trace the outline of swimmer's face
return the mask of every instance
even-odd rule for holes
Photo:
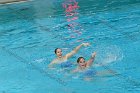
[[[81,58],[78,63],[80,67],[86,67],[86,63],[84,58]]]
[[[61,49],[57,49],[56,54],[58,57],[62,57],[62,50]]]

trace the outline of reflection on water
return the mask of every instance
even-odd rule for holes
[[[78,23],[79,15],[78,9],[81,7],[77,4],[79,3],[75,0],[68,0],[66,1],[62,4],[62,5],[65,10],[65,13],[66,19],[68,23],[68,27],[67,28],[70,33],[69,32],[70,37],[68,38],[75,38],[79,39],[76,37],[78,37],[82,35],[82,31],[81,33],[82,29],[82,28],[79,22]],[[81,39],[79,40],[76,41],[79,42],[83,40],[84,39]]]
[[[78,13],[77,12],[76,10],[79,8],[78,4],[79,3],[74,0],[69,0],[69,1],[62,4],[63,6],[64,9],[65,7],[66,16],[73,16]],[[72,20],[67,20],[70,21]]]

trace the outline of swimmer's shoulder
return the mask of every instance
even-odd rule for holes
[[[58,62],[58,59],[55,59],[50,63],[55,64]]]
[[[86,61],[86,69],[90,68],[90,64],[89,66],[87,63]]]
[[[66,60],[68,59],[67,53],[64,57],[63,55],[63,59]]]
[[[52,61],[51,62],[48,66],[49,67],[53,67],[54,64],[57,64],[57,59],[55,59]]]
[[[72,73],[76,73],[80,71],[81,70],[77,67],[76,69],[72,70]]]
[[[59,64],[67,61],[67,59],[64,55],[63,58],[60,60],[56,58],[57,59],[55,59],[50,63],[55,64]]]

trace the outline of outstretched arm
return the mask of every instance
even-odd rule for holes
[[[69,53],[65,55],[68,59],[69,58],[78,52],[79,49],[83,46],[89,46],[91,44],[87,43],[82,43],[82,44],[78,46],[73,50]]]
[[[88,67],[91,66],[94,61],[96,54],[96,52],[94,52],[91,57],[87,62],[86,66]]]
[[[56,64],[56,60],[53,60],[48,66],[49,68],[53,67],[54,64]]]

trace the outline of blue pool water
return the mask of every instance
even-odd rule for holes
[[[140,0],[97,0],[33,0],[28,2],[11,4],[4,5],[0,5],[0,72],[0,93],[57,93],[93,93],[140,93],[140,67],[139,69],[140,61]],[[92,46],[80,48],[82,49],[68,61],[71,62],[76,63],[76,59],[80,56],[84,56],[87,60],[90,56],[92,52],[96,51],[97,53],[95,61],[92,68],[96,70],[96,72],[107,71],[111,74],[98,76],[94,75],[91,81],[82,79],[79,74],[72,74],[71,70],[75,68],[76,64],[70,68],[66,69],[58,68],[51,70],[47,68],[48,64],[55,58],[54,51],[55,48],[62,48],[64,54],[70,52],[73,48],[84,42],[90,42]],[[75,4],[75,9],[67,9],[68,4]]]

